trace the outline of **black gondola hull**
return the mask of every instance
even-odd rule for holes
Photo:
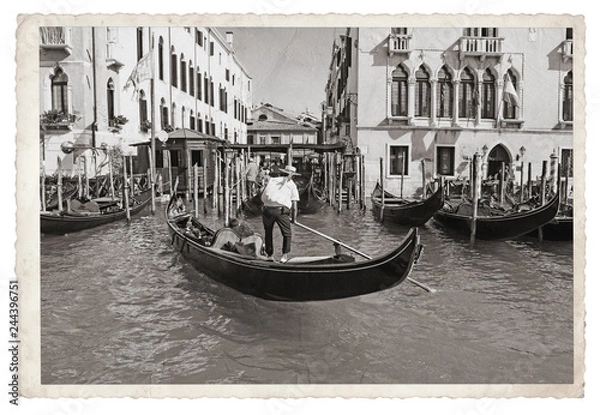
[[[78,216],[65,214],[45,213],[40,213],[40,230],[42,234],[62,235],[76,232],[127,219],[125,209],[120,211],[96,215]],[[141,212],[149,203],[151,199],[151,192],[148,190],[135,197],[136,203],[130,208],[130,216],[133,216]]]
[[[501,216],[485,216],[477,217],[476,222],[476,231],[475,235],[476,239],[487,240],[504,240],[513,239],[531,232],[543,226],[554,219],[558,211],[559,205],[559,195],[557,194],[547,204],[537,209],[525,212],[514,213]],[[467,235],[471,234],[472,216],[458,214],[441,210],[435,213],[434,218],[441,223],[462,233]]]
[[[397,201],[386,201],[384,197],[383,212],[384,221],[388,220],[405,225],[416,226],[421,226],[431,219],[436,212],[443,206],[443,189],[440,185],[437,190],[428,198],[422,201],[408,203],[397,199],[395,197],[386,192],[386,198],[391,196]],[[382,208],[381,195],[381,188],[377,187],[373,192],[371,201],[373,211],[376,217],[380,217]]]
[[[338,299],[367,294],[391,288],[401,283],[410,273],[419,250],[419,238],[416,228],[411,229],[397,249],[381,257],[366,261],[323,264],[288,264],[251,258],[207,247],[185,235],[174,223],[168,222],[173,247],[198,270],[214,280],[222,283],[240,292],[269,300],[286,301],[316,301]]]

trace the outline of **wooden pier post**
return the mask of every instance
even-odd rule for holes
[[[521,161],[521,167],[520,165],[521,170],[520,175],[520,203],[523,203],[524,201],[524,163],[525,162]]]
[[[361,193],[361,207],[364,211],[366,208],[366,175],[365,160],[365,156],[363,155],[362,154],[360,158],[361,162],[361,187],[360,185]]]
[[[530,161],[528,164],[528,171],[527,188],[527,192],[528,198],[532,198],[533,189],[532,174],[532,164]]]
[[[88,169],[87,156],[83,155],[83,160],[84,180],[84,195],[86,199],[89,199],[90,194],[89,191],[89,180]]]
[[[194,209],[194,213],[195,217],[199,217],[198,210],[199,212],[198,193],[198,168],[197,164],[194,164],[193,169],[194,178],[193,179],[193,187]]]
[[[44,163],[42,161],[41,175],[40,179],[41,197],[41,211],[45,212],[46,210],[46,183],[45,185],[46,180],[45,167]]]
[[[130,169],[130,178],[131,182],[130,189],[130,195],[132,200],[135,194],[134,176],[133,167],[133,158],[132,156],[128,156],[129,163]]]
[[[213,191],[212,204],[213,209],[218,209],[218,198],[220,197],[220,193],[219,188],[220,188],[219,181],[219,170],[220,166],[219,159],[219,154],[218,150],[214,150],[214,167],[213,165],[214,170]],[[218,212],[220,213],[220,209]]]
[[[385,197],[384,176],[384,166],[383,157],[380,157],[380,169],[379,167],[380,172],[380,176],[381,198],[381,205],[379,221],[383,223],[384,217]]]
[[[126,156],[123,156],[122,160],[123,168],[123,178],[124,182],[123,189],[123,194],[124,206],[126,213],[126,219],[128,226],[131,218],[130,214],[129,197],[129,186],[127,174],[127,163]]]
[[[223,200],[224,208],[224,226],[227,227],[229,226],[230,204],[230,198],[229,175],[229,159],[224,151],[224,159],[225,163],[224,174],[224,187],[225,185],[224,194],[224,202]]]
[[[546,196],[547,172],[547,162],[545,159],[542,163],[541,187],[540,191],[541,197],[540,202],[540,206],[545,204],[546,200]]]
[[[204,212],[206,215],[207,211],[207,192],[208,194],[207,185],[207,159],[208,158],[204,157],[203,164],[203,204]]]
[[[480,156],[477,152],[473,157],[473,163],[474,169],[473,173],[474,179],[473,206],[471,222],[470,245],[474,247],[476,236],[477,220],[478,210],[478,206],[481,183],[480,158]]]
[[[168,172],[169,190],[169,194],[172,196],[176,190],[176,189],[173,188],[172,165],[171,152],[170,150],[167,150],[167,164]]]
[[[421,159],[420,165],[421,163],[422,177],[422,200],[425,200],[426,198],[426,179],[425,164],[425,160],[423,159]]]
[[[338,213],[341,213],[342,208],[342,204],[343,180],[344,169],[343,156],[340,163],[338,163],[338,184],[337,182],[338,188]]]
[[[404,153],[402,152],[400,156],[401,175],[400,180],[400,197],[402,200],[403,196],[403,192],[404,176]]]
[[[62,178],[62,163],[60,157],[61,156],[57,156],[57,190],[58,206],[58,210],[59,212],[63,210],[62,188]]]
[[[500,206],[504,207],[505,195],[505,162],[501,162],[501,171],[499,177],[499,202]]]
[[[557,166],[557,161],[558,157],[556,153],[556,152],[555,148],[550,156],[550,174],[551,186],[552,194],[555,194],[557,192],[557,188],[559,180],[559,176]]]

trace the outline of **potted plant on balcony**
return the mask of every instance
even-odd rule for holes
[[[70,129],[75,121],[75,116],[56,109],[50,109],[52,110],[44,111],[40,116],[40,124],[43,129]]]
[[[116,115],[109,123],[112,128],[111,127],[112,132],[119,132],[122,128],[128,121],[128,120],[125,116],[121,115]]]

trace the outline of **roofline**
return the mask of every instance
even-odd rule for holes
[[[212,26],[206,26],[209,32],[209,33],[213,33],[215,37],[227,51],[231,55],[233,59],[243,72],[250,80],[253,79],[249,74],[245,68],[238,59],[236,55],[234,49],[230,48],[228,42],[224,39],[222,35],[216,27]]]

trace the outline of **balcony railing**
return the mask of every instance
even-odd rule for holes
[[[40,124],[43,129],[48,130],[70,130],[73,126],[77,119],[76,115],[72,114],[69,114],[55,110],[47,111],[40,115]]]
[[[573,40],[568,39],[563,41],[561,47],[563,60],[566,61],[573,58]]]
[[[57,49],[64,50],[70,54],[71,52],[71,41],[70,30],[66,28],[62,27],[42,27],[39,29],[40,33],[40,46],[45,49]]]
[[[460,38],[460,52],[461,58],[465,56],[477,56],[483,59],[487,56],[501,56],[503,53],[503,42],[504,38],[494,37],[480,37],[464,36]]]
[[[390,55],[396,53],[406,53],[410,52],[410,43],[411,35],[403,34],[390,34],[388,42],[389,42],[388,46],[388,50]]]

